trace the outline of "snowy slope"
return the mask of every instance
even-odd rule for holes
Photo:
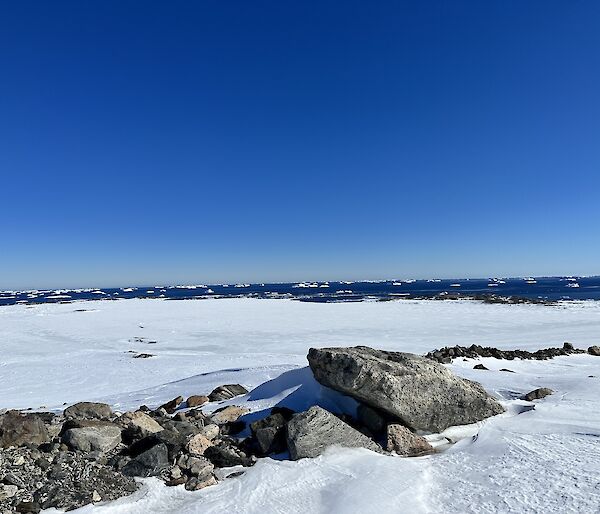
[[[333,410],[352,410],[352,404],[318,385],[306,367],[306,350],[311,346],[366,344],[387,349],[421,352],[449,344],[481,344],[532,349],[570,341],[581,347],[600,342],[600,303],[590,302],[553,307],[529,305],[488,305],[472,302],[409,301],[342,304],[314,304],[280,300],[230,300],[180,301],[140,300],[0,308],[1,407],[62,407],[62,403],[85,399],[104,399],[119,409],[158,404],[179,394],[206,393],[218,384],[239,382],[254,390],[240,400],[257,413],[279,402],[301,408],[315,401]],[[386,457],[363,450],[333,449],[318,459],[289,462],[264,459],[241,476],[197,492],[186,492],[182,487],[170,488],[150,478],[136,495],[105,505],[84,507],[81,511],[96,514],[165,512],[255,513],[510,512],[600,512],[600,358],[579,354],[543,362],[481,360],[490,371],[472,370],[474,361],[456,361],[451,367],[457,374],[479,381],[506,405],[507,413],[473,427],[450,429],[445,434],[460,442],[438,455],[412,459]],[[556,394],[535,402],[535,410],[527,411],[528,403],[518,399],[521,394],[542,385],[554,389]],[[151,359],[133,359],[127,350],[157,354]],[[132,340],[135,336],[157,341],[156,345]],[[499,372],[507,367],[516,373]]]

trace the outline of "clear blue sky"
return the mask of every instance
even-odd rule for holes
[[[136,284],[398,277],[460,277],[541,274],[599,274],[600,263],[600,3],[596,1],[301,1],[76,1],[1,2],[0,8],[0,288],[102,286]]]

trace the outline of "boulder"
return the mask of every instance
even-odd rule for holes
[[[38,446],[50,441],[49,433],[46,426],[40,417],[35,414],[22,415],[19,411],[12,410],[7,412],[1,417],[0,432],[0,447],[5,448],[30,444]]]
[[[254,464],[254,462],[246,453],[235,446],[232,441],[227,441],[223,440],[219,444],[208,447],[204,453],[204,457],[210,460],[213,465],[217,467],[228,467],[240,465],[243,466],[249,466]]]
[[[207,396],[199,395],[191,395],[187,400],[187,407],[190,408],[200,407],[209,402],[209,398]]]
[[[285,429],[287,422],[284,416],[279,413],[269,415],[263,419],[254,422],[250,424],[250,429],[256,440],[262,454],[267,455],[274,453],[280,453],[286,450]]]
[[[112,411],[109,405],[103,403],[85,402],[79,402],[69,407],[64,410],[64,415],[66,418],[83,419],[110,419],[112,416]]]
[[[390,424],[387,426],[386,451],[394,452],[399,455],[410,457],[428,454],[434,452],[433,448],[424,437],[415,434],[405,427],[399,424]]]
[[[527,401],[532,401],[537,399],[541,399],[549,395],[553,394],[553,390],[552,390],[548,388],[538,388],[524,395],[522,398],[523,399]]]
[[[307,411],[297,414],[290,420],[287,426],[287,445],[292,459],[297,460],[303,458],[312,458],[322,454],[326,448],[332,445],[351,448],[362,447],[381,453],[381,448],[376,443],[329,412],[317,406],[313,406]]]
[[[400,420],[402,424],[416,431],[440,432],[451,426],[473,423],[503,412],[503,407],[483,389],[480,384],[458,377],[445,367],[432,360],[408,353],[382,351],[362,346],[350,348],[309,349],[308,360],[317,382],[348,395],[382,411]]]
[[[169,467],[169,452],[165,443],[160,443],[143,452],[126,464],[121,470],[124,475],[129,476],[134,476],[145,477],[158,475],[163,470]]]
[[[200,433],[208,439],[212,441],[213,440],[219,436],[220,430],[218,425],[214,424],[209,424],[207,425],[206,425],[202,428]]]
[[[141,436],[145,436],[162,431],[163,427],[155,420],[140,410],[133,412],[126,412],[115,421],[124,428],[130,429],[136,432]]]
[[[592,346],[588,348],[588,353],[591,355],[596,356],[600,356],[600,346]]]
[[[238,406],[230,405],[217,410],[213,413],[211,417],[211,421],[216,424],[219,425],[236,421],[240,417],[250,411],[246,408],[240,407]]]
[[[178,396],[172,400],[162,405],[158,410],[163,409],[169,414],[173,414],[178,407],[184,400],[182,396]]]
[[[490,370],[482,364],[480,363],[481,364],[476,364],[473,368],[473,369],[478,370]]]
[[[207,480],[211,476],[215,466],[207,459],[203,457],[187,456],[183,456],[178,459],[178,464],[180,468],[186,471],[191,475],[201,481]]]
[[[121,443],[121,428],[114,424],[107,423],[94,426],[89,426],[78,428],[71,428],[65,431],[62,436],[62,442],[66,444],[72,449],[87,452],[96,451],[107,452],[113,449]]]
[[[208,397],[211,402],[227,400],[235,397],[241,395],[248,393],[248,390],[244,387],[238,384],[229,384],[227,385],[223,385],[216,388],[210,393]]]

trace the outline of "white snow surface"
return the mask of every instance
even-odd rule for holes
[[[600,343],[600,302],[565,303],[558,306],[528,305],[491,305],[470,301],[408,301],[319,304],[284,300],[235,299],[170,301],[153,299],[6,306],[0,309],[0,408],[63,408],[63,404],[83,400],[108,401],[117,410],[133,409],[144,403],[153,407],[178,395],[203,394],[224,383],[242,383],[252,392],[228,403],[243,404],[252,410],[247,419],[255,419],[276,403],[302,409],[316,403],[334,411],[352,412],[355,402],[317,384],[306,365],[306,353],[310,346],[341,346],[362,344],[384,349],[423,353],[442,346],[479,344],[507,348],[537,349],[569,341],[581,348]],[[578,355],[543,361],[479,359],[490,371],[472,370],[475,361],[456,360],[450,369],[462,376],[480,382],[507,407],[507,413],[472,426],[450,428],[441,435],[427,436],[435,445],[446,436],[458,442],[439,454],[409,459],[374,454],[366,450],[331,448],[322,457],[295,462],[263,459],[239,477],[227,479],[201,491],[189,492],[180,487],[168,488],[156,479],[145,479],[139,492],[115,502],[85,507],[76,512],[96,514],[137,513],[439,513],[541,512],[574,513],[600,512],[600,357]],[[556,393],[544,399],[529,403],[517,398],[536,387],[550,387]],[[154,353],[153,358],[133,359],[136,353]],[[504,367],[516,373],[501,372]]]

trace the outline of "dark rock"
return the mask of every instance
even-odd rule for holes
[[[274,453],[280,453],[286,450],[286,432],[285,428],[287,422],[282,413],[276,413],[254,422],[249,425],[252,433],[256,439],[260,450],[262,454],[267,455]]]
[[[564,342],[563,347],[564,350],[568,352],[572,352],[575,349],[573,344],[568,342]]]
[[[204,453],[204,457],[211,461],[216,467],[228,467],[240,465],[243,466],[251,466],[254,462],[246,453],[235,447],[231,441],[222,441],[222,442],[206,449]]]
[[[389,424],[387,427],[387,443],[386,450],[400,455],[409,457],[427,454],[435,452],[433,448],[424,437],[418,435],[413,433],[407,428],[399,424]]]
[[[366,347],[310,349],[308,359],[315,378],[322,384],[345,394],[391,415],[413,430],[440,432],[450,426],[474,423],[504,411],[501,405],[485,391],[480,384],[456,376],[448,369],[431,360],[413,354],[381,351]]]
[[[65,409],[64,414],[65,418],[84,419],[110,419],[112,416],[112,411],[109,405],[103,403],[85,402],[79,402]]]
[[[41,506],[37,502],[29,501],[24,501],[17,504],[16,508],[16,512],[24,514],[37,514],[41,512]]]
[[[480,370],[490,370],[482,364],[476,364],[473,368],[473,369]]]
[[[504,372],[515,373],[515,372],[509,369],[505,368],[502,368],[498,371]]]
[[[178,397],[162,405],[159,409],[161,408],[165,410],[168,414],[171,414],[175,412],[175,411],[184,400],[182,396],[178,396]]]
[[[163,470],[169,466],[169,453],[166,444],[160,443],[140,454],[124,466],[121,471],[125,476],[134,476],[145,477],[158,475]]]
[[[12,446],[21,446],[31,444],[37,446],[50,442],[50,436],[46,427],[42,419],[35,414],[31,414],[23,415],[15,410],[6,412],[1,418],[0,431],[0,447],[6,448]]]
[[[271,409],[271,413],[272,415],[277,414],[281,414],[284,418],[288,422],[293,416],[296,412],[289,408],[281,406],[276,406]]]
[[[357,409],[357,416],[359,423],[365,427],[374,434],[380,434],[385,430],[389,416],[361,402]]]
[[[590,346],[588,349],[588,353],[591,355],[596,356],[600,356],[600,346]]]
[[[223,385],[216,388],[210,393],[208,397],[211,402],[227,400],[235,397],[241,395],[248,393],[248,390],[244,387],[238,384],[229,384],[227,385]]]
[[[318,456],[328,447],[333,445],[352,448],[361,447],[380,452],[381,448],[376,443],[329,412],[317,406],[313,406],[307,411],[295,415],[289,422],[287,426],[287,445],[292,459],[310,458]]]
[[[523,396],[523,399],[527,401],[532,401],[537,399],[541,399],[549,395],[553,394],[553,390],[552,390],[548,388],[539,388],[530,392]]]

